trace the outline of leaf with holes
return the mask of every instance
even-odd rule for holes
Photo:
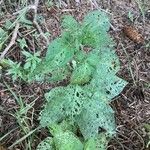
[[[41,114],[40,121],[40,122],[42,126],[46,126],[50,125],[54,123],[57,123],[67,117],[73,119],[73,117],[79,114],[80,114],[81,111],[83,106],[83,102],[86,98],[86,96],[84,92],[80,86],[76,85],[70,85],[66,87],[59,87],[52,89],[49,93],[45,94],[45,95],[47,101],[47,103],[44,109]]]

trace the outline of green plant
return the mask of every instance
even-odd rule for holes
[[[3,45],[6,40],[7,40],[8,36],[7,32],[1,28],[0,29],[0,52],[1,50]]]
[[[13,62],[12,60],[8,59],[9,60],[4,60],[5,65],[9,66],[8,73],[6,74],[11,74],[12,76],[13,81],[17,79],[18,78],[20,78],[26,81],[27,79],[28,81],[28,74],[33,72],[34,70],[37,66],[37,64],[41,62],[41,59],[37,57],[41,56],[40,55],[40,53],[38,52],[33,53],[35,54],[30,54],[30,53],[26,51],[22,51],[22,53],[26,58],[25,63],[22,67],[21,64],[22,63]]]
[[[134,20],[134,16],[132,12],[130,10],[128,13],[128,17],[132,23]]]
[[[70,125],[69,125],[67,121],[63,121],[60,125],[54,124],[49,127],[49,131],[50,131],[53,137],[48,137],[46,138],[38,145],[37,150],[56,150],[54,149],[63,150],[85,150],[98,149],[102,150],[107,148],[108,141],[107,140],[105,134],[101,133],[98,138],[91,138],[85,141],[84,141],[76,136],[74,132],[76,132],[77,128],[74,127],[76,126]]]
[[[18,107],[19,108],[15,109],[14,113],[5,112],[7,113],[15,118],[17,122],[18,126],[21,132],[22,133],[20,134],[25,136],[24,141],[25,141],[25,145],[23,146],[27,147],[25,148],[30,150],[33,148],[31,148],[33,137],[34,136],[33,133],[34,133],[36,129],[32,130],[32,119],[28,117],[29,110],[32,114],[33,112],[30,110],[34,110],[33,107],[35,103],[36,99],[32,102],[28,104],[25,103],[20,94],[18,97],[17,94],[12,90],[8,84],[4,82],[5,85],[10,92],[14,98]],[[18,140],[22,141],[19,139],[13,143],[13,147],[14,146],[18,143]],[[4,136],[0,138],[0,141],[7,136],[8,135],[4,135]],[[11,144],[10,148],[12,146]],[[32,136],[31,134],[32,132]]]
[[[7,60],[5,60],[5,62],[10,68],[9,70],[8,68],[8,73],[6,74],[11,75],[12,75],[12,78],[14,82],[18,77],[23,78],[22,68],[21,65],[20,67],[21,63],[18,63],[13,61],[9,59]]]
[[[25,39],[23,38],[21,39],[19,39],[17,40],[21,49],[23,50],[25,50],[23,49],[28,47]]]
[[[45,3],[45,4],[49,9],[49,7],[53,6],[53,4],[52,0],[47,0]]]
[[[43,61],[31,75],[34,79],[34,74],[38,74],[40,79],[46,77],[47,80],[54,82],[64,79],[68,76],[70,76],[70,84],[66,87],[58,87],[53,89],[45,95],[47,102],[44,109],[41,113],[40,122],[43,127],[49,126],[53,126],[54,123],[61,126],[62,120],[69,119],[68,124],[73,122],[73,125],[80,130],[80,134],[82,134],[78,137],[84,146],[80,146],[81,149],[91,149],[86,147],[88,145],[101,150],[106,149],[108,139],[115,135],[115,124],[114,113],[109,104],[112,98],[119,94],[122,90],[126,83],[126,82],[115,75],[119,69],[119,62],[118,58],[112,49],[113,42],[106,32],[109,30],[109,20],[105,14],[99,11],[95,11],[88,14],[84,19],[82,24],[77,23],[71,16],[64,17],[62,24],[64,31],[61,36],[61,37],[55,40],[50,44],[47,52],[46,57]],[[73,150],[74,150],[73,145],[68,148],[63,148]],[[103,138],[103,142],[99,142],[102,140],[99,135],[103,134]],[[57,143],[54,139],[54,144],[57,150]],[[48,76],[48,73],[51,73],[51,76]],[[72,131],[74,134],[78,131]],[[84,141],[88,141],[86,145]],[[105,132],[102,132],[104,128]],[[100,143],[100,146],[97,145]]]
[[[10,35],[10,34],[8,35],[9,30],[11,29],[15,26],[16,22],[18,22],[25,26],[27,28],[31,28],[32,23],[31,21],[27,19],[26,14],[28,10],[28,8],[27,7],[23,8],[23,9],[19,11],[18,17],[13,22],[7,19],[6,20],[4,25],[3,28],[0,28],[0,52],[1,50],[3,47],[2,47],[4,44],[8,39]],[[18,39],[19,44],[21,48],[24,48],[26,46],[25,39]]]
[[[94,149],[105,150],[109,139],[115,135],[116,131],[114,112],[109,104],[113,98],[119,94],[125,86],[128,83],[115,75],[119,70],[120,67],[119,60],[113,49],[114,43],[107,33],[110,27],[109,19],[105,13],[100,11],[92,11],[84,19],[82,23],[78,23],[72,16],[64,16],[63,18],[62,25],[63,31],[60,37],[51,42],[49,46],[45,57],[41,61],[36,63],[36,67],[32,71],[28,71],[25,79],[28,81],[37,81],[54,83],[67,79],[70,81],[68,85],[64,87],[57,87],[45,94],[46,103],[43,110],[41,111],[40,120],[41,127],[48,127],[52,137],[47,138],[38,146],[38,150],[54,149],[59,150],[76,150],[80,149],[89,150]],[[64,128],[64,121],[66,125]]]
[[[25,57],[26,55],[26,63],[24,65],[24,70],[26,70],[28,72],[33,72],[37,66],[37,64],[41,62],[41,59],[37,57],[41,56],[40,55],[40,52],[37,52],[33,54],[33,55],[26,51],[22,51],[22,53]]]
[[[147,143],[146,148],[149,148],[150,146],[150,124],[146,124],[145,122],[144,126],[147,131],[148,131],[149,141]]]
[[[7,19],[6,19],[4,27],[7,31],[8,30],[13,29],[15,25],[15,24],[11,22],[13,21],[11,21]]]

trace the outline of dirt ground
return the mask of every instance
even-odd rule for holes
[[[63,14],[72,14],[79,21],[81,21],[83,17],[88,11],[98,9],[106,12],[110,16],[111,24],[111,28],[109,32],[116,43],[115,49],[120,59],[121,65],[121,69],[118,73],[118,76],[128,81],[129,83],[120,95],[115,98],[111,105],[115,111],[116,115],[117,131],[117,137],[111,140],[108,147],[108,150],[147,150],[146,145],[149,139],[149,133],[145,130],[144,125],[146,123],[150,123],[150,1],[148,0],[142,1],[144,7],[145,15],[142,17],[140,6],[136,0],[99,0],[91,1],[78,0],[74,1],[62,1],[60,8],[55,5],[53,7],[49,7],[43,2],[41,2],[38,8],[38,15],[42,16],[44,20],[40,25],[43,31],[50,33],[49,40],[51,40],[60,35],[61,30],[60,25],[60,21]],[[10,76],[6,75],[6,71],[2,70],[0,86],[0,123],[1,127],[0,132],[0,136],[3,136],[9,132],[9,135],[2,139],[1,144],[8,148],[24,135],[23,134],[18,125],[15,118],[11,115],[19,108],[14,98],[6,85],[8,84],[15,93],[22,96],[25,103],[30,103],[35,99],[35,103],[33,106],[28,112],[28,119],[31,130],[37,127],[39,123],[38,116],[44,101],[43,96],[45,91],[59,85],[66,84],[64,83],[59,83],[58,85],[42,84],[34,83],[30,85],[19,80],[13,82]],[[26,38],[30,47],[30,51],[34,51],[35,48],[41,48],[44,56],[46,49],[44,38],[39,38],[39,42],[34,41],[34,36],[23,28],[20,31],[21,36]],[[144,40],[141,44],[128,37],[123,30],[125,26],[131,26],[139,32]],[[34,150],[37,144],[48,135],[47,129],[41,129],[36,132],[33,137],[32,148]],[[16,61],[21,61],[22,59],[16,43],[7,54],[6,58],[10,58]],[[6,17],[13,21],[14,17],[13,13],[17,11],[17,6],[10,7],[7,8],[8,12],[4,16],[0,18],[0,28],[5,24]],[[27,141],[22,141],[13,149],[19,150],[23,150]],[[129,17],[129,13],[131,13],[132,17]],[[29,12],[29,18],[31,17]]]

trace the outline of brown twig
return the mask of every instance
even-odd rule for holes
[[[40,26],[37,22],[37,21],[34,20],[33,22],[40,34],[45,40],[46,42],[47,47],[48,46],[49,42],[48,38],[46,36],[43,32]]]
[[[34,6],[36,6],[31,8],[34,8],[34,18],[33,22],[40,34],[45,40],[47,45],[49,44],[49,40],[48,39],[43,32],[40,26],[36,20],[37,16],[37,10],[39,2],[39,0],[35,0]]]
[[[48,39],[43,32],[41,28],[36,19],[37,17],[37,11],[39,3],[39,0],[35,0],[34,4],[32,5],[27,6],[26,9],[26,10],[30,11],[28,10],[34,10],[34,16],[33,23],[42,37],[45,39],[46,43],[47,46],[49,44],[49,40]],[[17,12],[15,12],[14,15],[18,14],[19,13],[21,12],[19,11]]]
[[[9,50],[15,43],[17,36],[17,35],[19,28],[19,23],[16,23],[15,29],[14,29],[12,37],[10,43],[8,45],[1,54],[0,56],[0,60],[2,60],[4,58],[6,54]]]

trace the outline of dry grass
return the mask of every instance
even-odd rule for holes
[[[60,35],[61,30],[60,27],[60,19],[63,14],[71,14],[76,17],[79,21],[83,18],[84,14],[90,10],[95,9],[102,9],[110,15],[112,25],[110,32],[116,43],[116,51],[120,59],[121,65],[121,71],[117,74],[129,82],[128,86],[124,90],[115,100],[112,104],[116,114],[117,129],[118,133],[117,137],[110,142],[108,150],[146,150],[146,143],[148,139],[148,136],[143,126],[144,123],[150,123],[150,53],[150,14],[146,9],[146,14],[144,20],[138,5],[136,1],[125,0],[99,1],[101,2],[89,0],[89,2],[81,1],[77,1],[62,2],[61,0],[60,7],[47,7],[42,3],[38,9],[38,14],[44,16],[44,21],[41,25],[43,30],[51,33],[48,40],[51,40]],[[15,119],[7,113],[15,113],[13,112],[19,108],[11,94],[4,84],[4,81],[8,83],[13,90],[18,94],[23,95],[25,103],[29,103],[36,99],[37,99],[32,110],[28,112],[29,118],[32,118],[30,123],[32,129],[38,126],[38,120],[37,120],[43,101],[43,93],[56,85],[42,84],[43,85],[36,84],[28,85],[19,81],[12,83],[12,82],[9,76],[5,76],[5,70],[2,76],[0,86],[0,121],[2,125],[1,134],[3,135],[14,129],[2,142],[7,148],[17,140],[23,136],[19,129]],[[20,31],[19,36],[26,38],[30,47],[30,51],[33,51],[37,48],[41,48],[44,56],[45,49],[42,37],[35,41],[32,35],[32,30],[26,31],[23,27]],[[142,45],[136,44],[123,34],[122,30],[125,25],[132,25],[144,36],[144,42]],[[34,135],[34,141],[32,145],[33,150],[37,143],[47,136],[47,131],[43,129],[41,130]],[[17,60],[22,60],[16,44],[13,49],[8,53],[7,57]],[[128,17],[129,10],[133,15],[135,19],[132,23]],[[23,141],[15,148],[24,149],[25,145],[25,141]],[[0,22],[1,27],[5,21],[3,17]],[[6,17],[10,17],[13,18],[9,12],[9,8]],[[149,1],[146,6],[150,6]],[[34,111],[34,116],[31,115]]]

